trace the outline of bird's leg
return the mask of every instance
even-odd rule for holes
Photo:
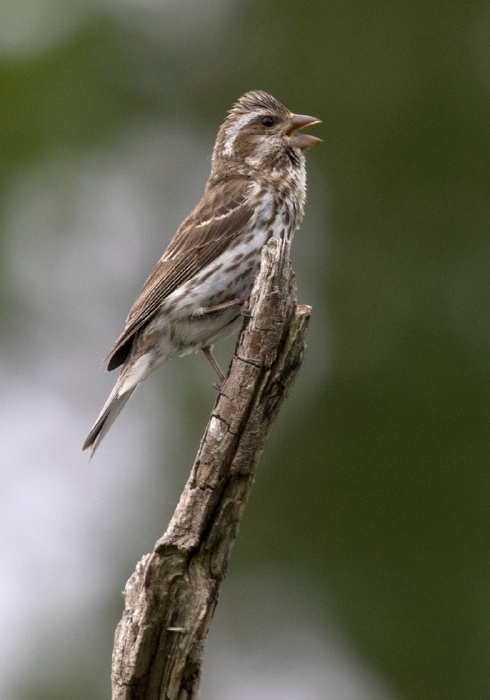
[[[220,385],[213,385],[219,390],[223,384],[225,380],[225,376],[220,367],[218,363],[212,353],[212,346],[206,346],[201,349],[203,353],[210,363],[218,375],[220,380]]]
[[[247,313],[249,305],[249,297],[244,298],[239,298],[227,301],[217,305],[209,307],[203,307],[196,309],[193,313],[194,316],[202,316],[208,313],[216,311],[221,310],[234,306],[241,306],[241,313],[244,315],[248,315]]]

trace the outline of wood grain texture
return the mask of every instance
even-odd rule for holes
[[[166,532],[157,542],[153,551],[141,559],[125,587],[125,610],[116,630],[112,669],[112,700],[190,700],[198,697],[205,638],[216,606],[219,589],[226,572],[231,548],[250,493],[259,459],[281,403],[287,395],[302,365],[305,348],[305,337],[311,308],[296,304],[296,287],[289,259],[289,241],[271,239],[263,249],[261,269],[256,281],[250,304],[251,314],[239,336],[229,375],[220,391],[205,432],[189,478]]]

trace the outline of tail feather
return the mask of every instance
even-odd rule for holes
[[[132,361],[128,361],[123,368],[115,385],[86,440],[81,450],[92,448],[92,457],[102,440],[137,387],[148,375],[155,367],[151,353],[147,353]]]
[[[92,449],[91,456],[93,456],[96,450],[130,397],[135,390],[136,386],[130,388],[122,392],[118,386],[118,382],[101,412],[95,424],[86,439],[81,450]]]

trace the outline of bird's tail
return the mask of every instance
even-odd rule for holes
[[[135,360],[126,364],[123,368],[120,375],[95,424],[86,439],[81,450],[92,448],[92,457],[102,440],[137,387],[148,375],[155,367],[151,360],[153,360],[148,352]]]
[[[87,437],[83,445],[82,450],[91,449],[91,458],[96,450],[130,397],[136,388],[137,384],[126,388],[120,377],[116,384],[93,427]]]

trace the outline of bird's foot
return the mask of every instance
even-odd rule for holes
[[[250,297],[244,299],[242,304],[241,307],[241,315],[247,318],[251,318],[252,315],[250,309]]]

